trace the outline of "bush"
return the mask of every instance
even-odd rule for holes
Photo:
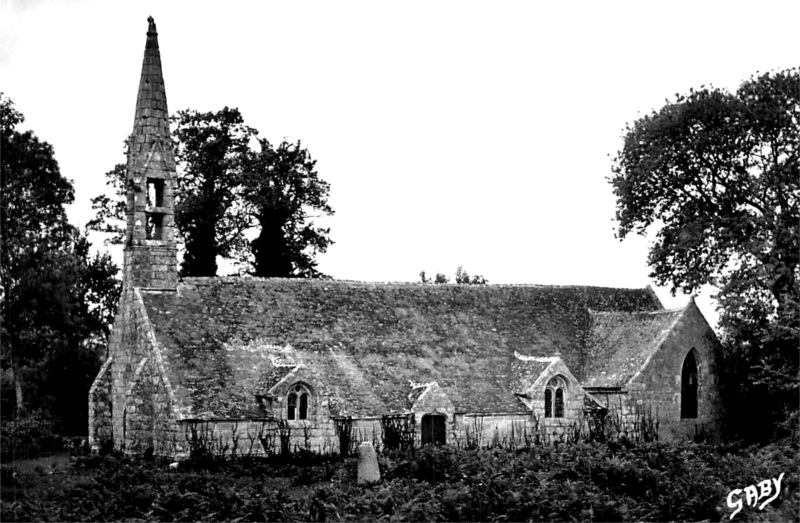
[[[0,457],[3,461],[36,457],[63,451],[67,448],[68,442],[61,436],[56,433],[56,426],[53,421],[40,416],[35,415],[19,420],[4,421],[0,426]]]

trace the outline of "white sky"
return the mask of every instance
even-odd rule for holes
[[[642,287],[648,284],[647,239],[632,237],[621,243],[614,238],[614,198],[607,180],[625,123],[662,106],[667,98],[705,84],[733,89],[755,72],[797,66],[799,2],[462,2],[198,2],[16,1],[0,0],[0,87],[26,117],[25,126],[53,145],[63,174],[76,184],[76,204],[69,210],[70,220],[82,227],[91,216],[89,199],[105,190],[103,174],[123,159],[123,140],[131,131],[149,14],[157,23],[169,110],[219,111],[223,106],[238,107],[248,123],[273,142],[301,139],[315,159],[320,176],[331,184],[330,203],[337,214],[325,222],[336,244],[318,258],[320,270],[336,278],[373,281],[417,281],[419,271],[453,273],[458,265],[493,282]],[[668,289],[656,289],[667,308],[685,305],[687,296],[670,297]],[[706,290],[697,301],[711,322],[716,318]]]

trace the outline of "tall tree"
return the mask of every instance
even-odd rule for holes
[[[31,132],[20,133],[16,129],[25,119],[14,107],[10,99],[2,97],[0,101],[0,149],[2,156],[0,176],[0,230],[0,250],[3,291],[2,333],[8,348],[14,382],[17,411],[23,414],[25,406],[24,386],[22,374],[22,358],[31,350],[27,347],[31,332],[37,328],[33,311],[21,306],[21,302],[29,297],[26,288],[37,279],[30,271],[41,267],[41,275],[46,278],[53,254],[64,248],[69,242],[71,232],[63,206],[74,201],[72,185],[61,175],[50,145],[41,141]],[[41,311],[48,310],[44,301]]]
[[[106,184],[111,192],[111,196],[105,193],[92,198],[91,202],[92,208],[95,212],[95,216],[86,224],[86,229],[104,233],[108,235],[104,242],[105,244],[120,245],[124,242],[126,227],[126,195],[125,184],[126,164],[120,163],[105,174]]]
[[[16,129],[24,120],[9,99],[0,95],[0,224],[0,276],[2,280],[2,322],[0,326],[4,369],[10,366],[14,390],[14,412],[21,417],[29,406],[48,408],[52,405],[44,397],[63,398],[66,392],[82,389],[84,399],[91,381],[79,383],[65,369],[79,360],[88,365],[85,374],[97,373],[100,359],[87,346],[87,341],[107,334],[108,324],[116,306],[119,284],[114,278],[117,269],[106,255],[90,256],[88,240],[67,222],[64,206],[73,202],[73,185],[62,176],[50,145],[41,141],[31,131],[21,132]],[[63,420],[77,411],[66,406],[60,414]],[[37,394],[26,394],[27,387]]]
[[[800,146],[800,76],[797,68],[749,78],[734,94],[720,89],[703,87],[677,99],[626,128],[623,148],[615,159],[611,181],[617,200],[618,237],[623,238],[633,231],[642,234],[656,228],[656,239],[648,256],[653,278],[661,284],[671,284],[674,290],[692,291],[707,283],[718,287],[722,325],[730,346],[745,350],[758,372],[753,378],[767,382],[772,392],[793,391],[796,401],[800,315],[797,310],[800,303],[800,170],[797,151]]]
[[[249,217],[242,205],[241,187],[244,173],[251,157],[250,142],[256,138],[258,131],[245,125],[239,109],[225,107],[221,111],[204,113],[189,110],[181,111],[171,120],[177,126],[173,132],[175,142],[179,181],[176,197],[175,221],[185,240],[185,252],[181,270],[182,276],[215,276],[217,271],[217,256],[230,257],[244,248],[245,240],[243,233],[249,227]]]
[[[328,204],[329,184],[320,178],[315,169],[316,161],[312,159],[307,149],[302,148],[300,141],[293,144],[283,141],[277,148],[264,138],[260,142],[261,150],[251,163],[249,175],[243,179],[243,194],[248,210],[258,229],[258,236],[249,243],[252,259],[252,274],[262,277],[321,277],[315,257],[318,252],[324,253],[331,242],[328,228],[316,227],[313,218],[334,213]]]

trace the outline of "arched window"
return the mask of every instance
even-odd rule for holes
[[[291,392],[288,397],[288,403],[287,420],[295,420],[296,418],[297,397],[297,393]]]
[[[299,414],[299,419],[307,419],[308,415],[308,394],[304,392],[300,395]]]
[[[552,401],[552,397],[553,393],[552,389],[548,387],[545,391],[545,418],[549,418],[553,417]]]
[[[694,348],[687,355],[683,363],[681,374],[681,419],[687,419],[696,418],[698,410],[698,367]]]
[[[306,420],[309,416],[309,403],[311,393],[308,388],[301,384],[295,384],[290,390],[287,400],[287,420]]]
[[[565,411],[565,396],[567,389],[566,382],[562,376],[556,376],[549,381],[545,390],[545,418],[563,418]]]
[[[564,389],[560,387],[556,389],[555,396],[555,417],[560,418],[564,417]]]

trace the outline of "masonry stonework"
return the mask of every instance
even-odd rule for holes
[[[646,406],[660,422],[660,436],[664,438],[684,438],[705,437],[720,440],[724,431],[724,414],[718,380],[721,353],[720,345],[710,327],[703,317],[696,305],[692,302],[664,342],[661,350],[655,353],[644,369],[629,384],[629,404]],[[681,374],[683,363],[691,350],[698,356],[698,366],[697,417],[681,419]]]
[[[89,392],[89,446],[95,452],[99,451],[102,443],[113,444],[112,393],[112,378],[111,365],[114,359],[109,357],[103,365]]]

